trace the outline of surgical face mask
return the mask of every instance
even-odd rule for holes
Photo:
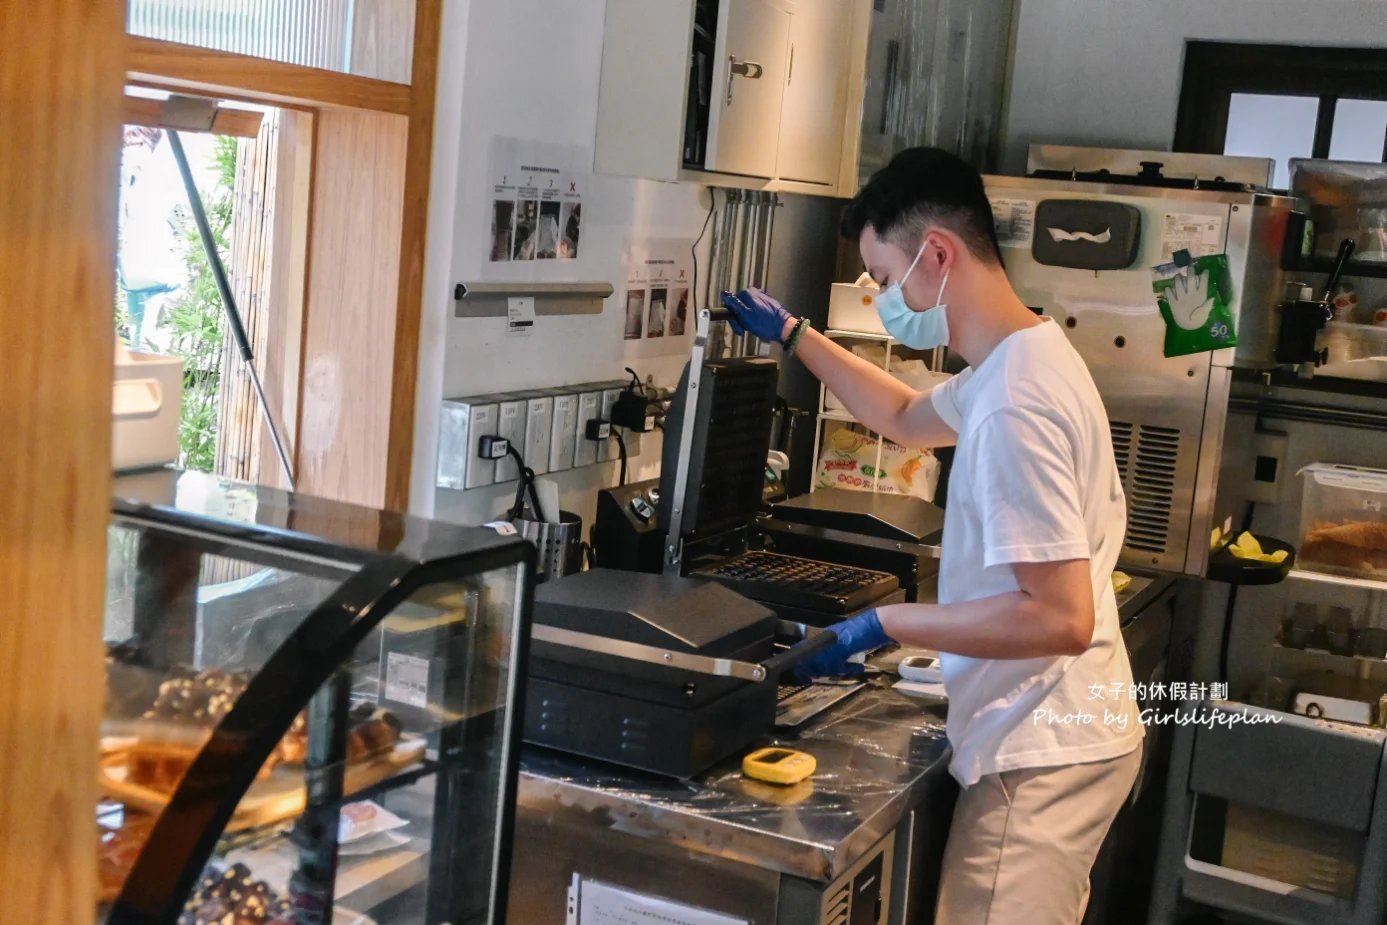
[[[906,346],[915,349],[930,349],[941,346],[947,346],[949,342],[949,332],[945,305],[943,299],[948,280],[948,272],[944,275],[935,307],[923,312],[912,311],[907,304],[902,289],[904,283],[908,280],[921,259],[927,245],[923,245],[904,277],[877,295],[874,300],[879,315],[887,332],[894,338]]]

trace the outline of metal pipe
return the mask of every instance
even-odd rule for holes
[[[255,358],[207,217],[204,204],[195,182],[178,131],[168,131],[168,138],[188,196],[191,209],[231,331],[250,376],[287,483],[291,491],[295,490],[292,468],[275,422],[255,365]]]
[[[749,193],[744,196],[742,209],[739,218],[740,224],[737,255],[735,282],[738,290],[746,288],[751,257],[752,229],[752,217],[756,207],[755,200],[755,193]]]
[[[764,212],[765,194],[759,191],[754,191],[749,194],[752,207],[748,210],[747,239],[744,243],[744,250],[747,255],[741,278],[742,288],[759,287],[759,270],[760,242],[762,231],[762,217]]]
[[[759,287],[759,271],[760,239],[762,231],[762,219],[766,194],[759,191],[753,191],[748,194],[749,205],[742,253],[744,262],[740,275],[740,288]],[[757,355],[760,350],[760,339],[748,333],[742,336],[741,348],[743,356]]]
[[[704,294],[703,303],[704,307],[710,307],[718,264],[721,255],[720,240],[720,226],[722,219],[721,211],[716,210],[717,187],[709,187],[709,194],[712,199],[711,204],[714,208],[714,214],[710,220],[710,225],[714,230],[709,243],[709,252],[707,270],[704,283]],[[691,306],[691,310],[697,311],[697,304]],[[726,209],[726,196],[722,212]],[[695,303],[698,293],[694,293]]]
[[[740,190],[726,190],[726,199],[720,236],[719,287],[721,291],[727,291],[732,281],[732,260],[736,217],[740,207],[742,195]]]
[[[740,227],[738,241],[735,280],[735,288],[739,291],[749,286],[749,274],[752,252],[752,232],[757,193],[749,192],[744,194],[742,207],[739,217]],[[735,357],[745,357],[751,348],[749,335],[745,333],[734,337],[731,355]]]
[[[741,190],[729,189],[725,191],[725,202],[718,244],[718,249],[720,254],[718,266],[718,285],[719,295],[717,307],[721,307],[720,292],[733,290],[733,266],[734,248],[737,217],[741,208],[743,196]],[[709,355],[715,359],[723,357],[726,353],[730,327],[726,322],[718,321],[713,323],[713,332],[710,338]],[[716,306],[708,305],[710,309]]]
[[[758,217],[757,251],[755,263],[754,285],[763,290],[768,290],[770,285],[770,265],[775,216],[779,204],[778,195],[774,193],[762,193],[762,209]],[[755,346],[755,352],[759,355],[763,353],[765,345],[759,342]]]
[[[763,289],[768,289],[770,285],[770,267],[776,214],[780,205],[778,194],[770,193],[767,197],[767,206],[764,218],[765,223],[761,241],[762,245],[762,256],[758,286]]]

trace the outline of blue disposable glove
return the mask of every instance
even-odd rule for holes
[[[883,629],[876,611],[870,610],[858,616],[829,628],[837,637],[837,642],[794,668],[795,674],[804,679],[831,677],[862,673],[862,666],[848,662],[848,658],[860,653],[873,651],[895,642]]]
[[[787,322],[794,318],[783,306],[763,291],[754,288],[744,290],[735,296],[728,292],[723,293],[723,303],[734,315],[732,325],[736,334],[747,332],[762,340],[783,343],[786,332]]]

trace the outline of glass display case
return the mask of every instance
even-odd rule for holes
[[[219,480],[209,476],[166,470],[117,479],[109,539],[105,721],[102,732],[97,827],[101,920],[111,925],[453,925],[504,921],[522,711],[520,706],[532,594],[533,548],[521,539]]]

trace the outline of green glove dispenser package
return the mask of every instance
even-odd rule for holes
[[[1173,262],[1155,267],[1153,271],[1153,287],[1165,325],[1164,355],[1169,357],[1190,355],[1238,345],[1231,305],[1233,301],[1233,285],[1226,255],[1220,254],[1191,258],[1186,250],[1175,253]]]

